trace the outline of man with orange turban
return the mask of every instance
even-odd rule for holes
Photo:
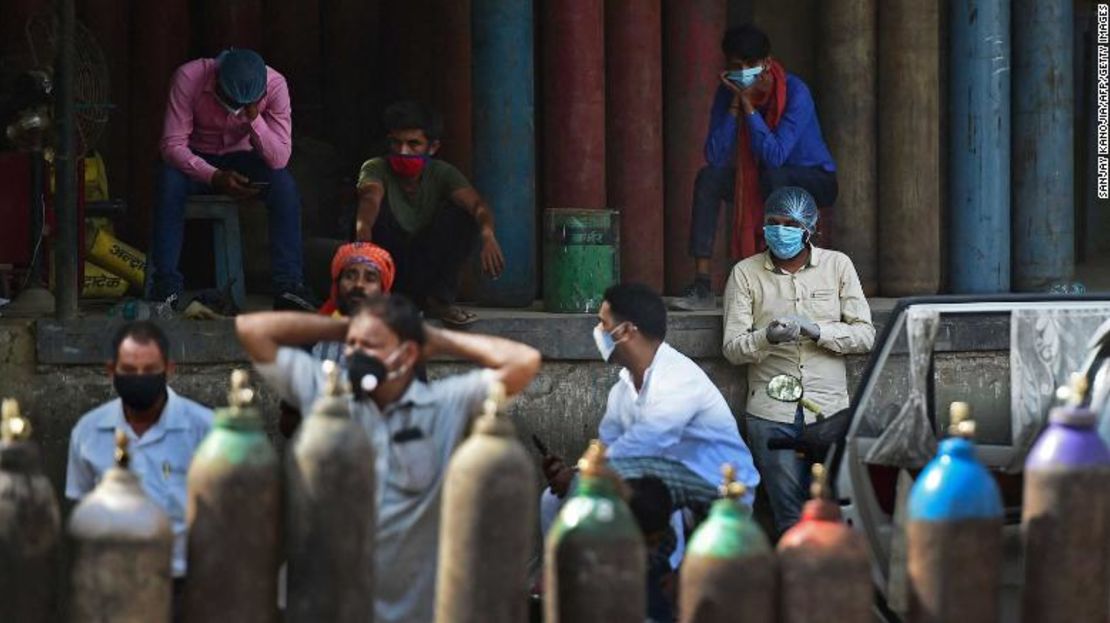
[[[322,315],[349,316],[356,310],[360,302],[377,294],[389,294],[395,279],[395,265],[388,251],[371,242],[354,242],[342,245],[337,249],[331,264],[332,287],[329,298],[319,310]],[[342,366],[346,366],[345,345],[342,341],[324,341],[313,345],[310,352],[318,361],[331,360]],[[290,439],[302,418],[298,408],[281,401],[280,408],[279,430],[286,438]]]
[[[320,314],[329,315],[337,313],[349,317],[359,302],[374,294],[390,292],[395,278],[395,266],[390,253],[381,247],[371,242],[352,242],[340,246],[334,255],[331,266],[332,287],[330,297],[319,310]]]

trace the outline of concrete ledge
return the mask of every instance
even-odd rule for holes
[[[539,349],[547,360],[576,361],[593,361],[598,356],[590,333],[598,320],[591,314],[553,314],[527,310],[480,309],[480,320],[468,327],[469,331],[497,335],[529,344]],[[123,321],[101,317],[84,317],[64,324],[52,319],[39,319],[35,325],[37,363],[41,365],[85,365],[103,363],[109,356],[109,341],[114,330]],[[164,323],[171,341],[173,359],[182,364],[233,363],[245,361],[230,320],[210,321],[175,320]],[[1007,350],[1009,346],[1009,322],[1007,314],[976,314],[944,319],[939,329],[936,350],[942,352]],[[668,341],[680,351],[696,359],[716,359],[721,357],[722,331],[721,311],[675,312],[669,315]],[[888,321],[893,303],[888,300],[878,300],[872,304],[875,324],[879,332]],[[895,352],[904,352],[903,346]]]

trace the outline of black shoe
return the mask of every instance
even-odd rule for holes
[[[681,296],[672,300],[671,307],[676,310],[689,311],[710,310],[716,308],[716,297],[704,283],[700,282],[694,282],[684,290]]]
[[[315,312],[319,309],[320,304],[316,299],[314,293],[302,284],[292,288],[286,289],[281,291],[274,297],[273,308],[276,311],[298,311]]]

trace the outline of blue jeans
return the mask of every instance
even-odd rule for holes
[[[271,272],[275,293],[292,289],[302,283],[302,246],[299,193],[294,178],[287,169],[271,169],[255,152],[235,152],[217,156],[198,154],[203,159],[217,168],[234,170],[257,182],[269,182],[269,187],[259,195],[266,202],[271,254]],[[180,294],[184,287],[184,279],[178,268],[183,245],[186,201],[189,195],[215,193],[209,185],[194,181],[173,166],[163,163],[159,170],[157,196],[150,261],[152,271],[150,298],[163,299],[172,294]]]
[[[768,449],[767,444],[769,440],[781,438],[797,439],[801,434],[804,424],[802,411],[800,406],[795,414],[795,423],[785,423],[768,420],[748,414],[746,418],[749,446],[769,499],[774,520],[776,532],[780,535],[796,523],[800,517],[802,507],[808,498],[807,492],[809,476],[807,462],[790,449]]]
[[[722,168],[706,166],[699,170],[695,182],[688,253],[695,258],[708,258],[712,256],[721,202],[733,204],[736,173],[735,168]],[[834,205],[838,192],[836,174],[827,172],[818,167],[785,166],[773,169],[761,169],[760,174],[760,185],[762,197],[766,199],[774,189],[787,186],[797,186],[806,189],[814,198],[820,208]]]

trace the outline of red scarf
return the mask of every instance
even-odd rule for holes
[[[733,258],[742,259],[763,251],[766,247],[762,234],[763,216],[763,201],[760,189],[758,164],[752,151],[750,133],[746,120],[741,119],[739,125],[738,148],[734,202],[734,215],[730,251]],[[778,61],[772,60],[769,67],[772,83],[771,90],[757,110],[772,131],[776,128],[786,107],[786,72]]]

